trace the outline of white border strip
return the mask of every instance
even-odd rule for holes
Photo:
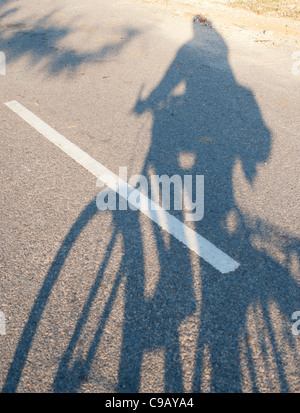
[[[165,210],[141,193],[141,200],[140,204],[135,205],[138,209],[165,230],[197,254],[223,274],[233,271],[238,268],[239,263],[234,260],[203,237]],[[127,200],[131,191],[135,189],[123,181],[115,174],[56,131],[26,108],[16,101],[12,101],[4,104],[8,107],[46,138],[91,173],[98,178],[111,189]],[[141,205],[150,205],[150,208],[142,208]]]

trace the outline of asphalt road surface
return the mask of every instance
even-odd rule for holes
[[[135,0],[29,1],[1,0],[0,5],[0,49],[6,56],[6,71],[0,77],[1,198],[0,203],[0,387],[3,392],[300,392],[300,319],[299,230],[299,127],[300,77],[298,48],[253,40],[247,31],[215,26],[155,4]],[[204,216],[198,221],[187,221],[187,211],[173,210],[151,214],[129,208],[101,211],[97,207],[97,196],[102,189],[97,184],[98,170],[118,175],[120,167],[127,167],[128,177],[143,175],[149,183],[152,176],[204,176]],[[111,183],[108,195],[119,197]]]

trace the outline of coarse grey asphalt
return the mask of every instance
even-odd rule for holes
[[[300,336],[292,333],[292,314],[300,310],[299,241],[299,129],[300,76],[292,72],[294,50],[287,46],[273,47],[263,42],[257,42],[241,32],[198,22],[146,2],[131,0],[33,1],[0,1],[0,50],[6,53],[6,76],[0,76],[1,195],[0,200],[0,310],[6,318],[6,334],[0,335],[0,390],[7,392],[300,392]],[[48,141],[7,107],[4,103],[16,100],[117,175],[120,166],[127,166],[129,175],[205,175],[204,218],[187,224],[241,264],[237,270],[223,275],[138,211],[98,211],[96,178]],[[183,221],[184,215],[179,211],[171,212]]]

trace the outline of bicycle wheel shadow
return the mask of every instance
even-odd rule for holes
[[[159,278],[151,296],[145,297],[146,271],[145,237],[150,236],[141,228],[139,211],[112,211],[114,232],[108,245],[107,250],[73,333],[59,364],[53,387],[54,392],[77,392],[89,374],[121,281],[125,280],[123,331],[117,384],[115,390],[119,392],[140,392],[143,356],[149,351],[163,349],[163,383],[165,392],[182,392],[187,390],[186,379],[188,373],[190,391],[232,392],[273,390],[286,391],[295,390],[292,364],[299,363],[295,340],[288,328],[291,314],[298,309],[300,291],[288,265],[290,261],[299,259],[298,241],[286,235],[282,238],[280,230],[271,227],[258,220],[254,222],[240,211],[235,199],[233,173],[236,167],[241,168],[249,184],[254,185],[259,164],[268,160],[272,144],[270,132],[265,124],[252,92],[237,83],[228,62],[227,46],[218,32],[211,27],[194,22],[194,38],[180,49],[161,82],[146,99],[138,97],[134,110],[138,115],[150,110],[153,117],[152,137],[142,174],[150,179],[152,174],[184,177],[185,173],[205,176],[205,216],[201,221],[193,223],[197,231],[242,264],[236,271],[223,275],[202,260],[196,275],[201,285],[201,300],[195,292],[195,273],[190,252],[171,236],[167,245],[164,232],[156,224],[152,224],[154,247],[158,255]],[[68,255],[79,235],[98,212],[93,199],[74,224],[59,251],[41,289],[19,342],[3,391],[15,391],[17,387],[34,336],[54,284]],[[71,366],[76,346],[101,285],[118,233],[122,236],[124,254],[111,291],[84,359],[80,358]],[[197,342],[194,352],[194,363],[187,365],[183,356],[185,345],[181,339],[183,322],[196,313],[199,308],[197,333],[191,332],[191,339]],[[286,258],[283,264],[270,256],[267,249],[256,249],[252,242],[254,236],[273,244],[280,241],[280,247]],[[236,223],[232,231],[224,223],[233,214]],[[186,219],[181,211],[175,213],[180,220]]]

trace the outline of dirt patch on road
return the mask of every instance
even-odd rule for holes
[[[193,17],[198,15],[207,17],[217,28],[223,28],[228,31],[233,32],[240,31],[254,41],[269,42],[265,44],[278,46],[284,44],[289,44],[294,47],[299,47],[300,41],[300,23],[298,18],[300,5],[300,0],[199,0],[134,0],[150,7],[158,7],[161,11],[169,13],[174,16],[182,16],[193,19]],[[258,2],[262,8],[260,12]],[[291,6],[297,6],[293,9]]]
[[[258,14],[263,14],[276,17],[288,17],[296,20],[300,20],[300,0],[240,0],[236,0],[231,2],[230,0],[229,5],[233,7],[241,7],[252,11]]]

